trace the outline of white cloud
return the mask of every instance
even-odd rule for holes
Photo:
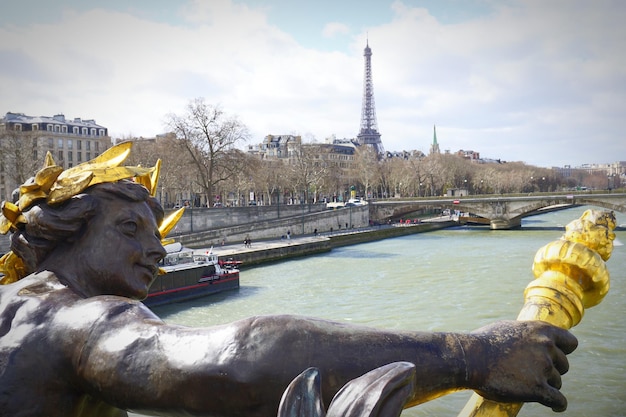
[[[325,25],[322,31],[323,36],[328,38],[332,38],[338,35],[344,35],[350,33],[349,27],[342,23],[332,22]]]
[[[574,1],[511,1],[485,15],[453,24],[442,24],[426,10],[394,2],[394,19],[369,27],[353,38],[349,53],[329,52],[299,45],[293,35],[268,22],[268,10],[223,0],[208,2],[197,0],[178,11],[176,23],[155,22],[141,16],[101,9],[82,12],[66,10],[61,22],[0,27],[1,49],[4,63],[0,70],[0,84],[3,88],[0,111],[17,111],[40,116],[63,112],[69,117],[95,118],[115,135],[151,136],[162,131],[165,114],[182,111],[189,100],[200,96],[239,117],[249,127],[258,143],[265,134],[291,133],[312,134],[320,141],[327,136],[353,137],[358,133],[363,79],[363,50],[367,34],[372,52],[374,87],[379,127],[386,150],[428,149],[436,123],[440,145],[446,149],[473,149],[488,157],[516,160],[542,165],[555,165],[626,160],[626,147],[622,138],[625,125],[621,114],[626,104],[626,58],[622,50],[626,37],[622,22],[626,14],[622,3]],[[345,37],[352,22],[327,23],[320,36]]]

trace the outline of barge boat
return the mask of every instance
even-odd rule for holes
[[[166,246],[167,254],[158,266],[167,273],[158,276],[151,286],[147,297],[143,302],[146,306],[151,307],[189,300],[229,290],[239,289],[239,268],[225,265],[219,261],[218,256],[210,251],[205,254],[199,254],[190,249],[183,248],[179,243]]]

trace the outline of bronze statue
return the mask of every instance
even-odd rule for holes
[[[578,341],[567,331],[539,321],[500,322],[467,334],[455,333],[393,332],[304,317],[282,315],[255,317],[220,326],[199,329],[166,324],[141,303],[158,271],[157,263],[165,254],[160,240],[171,225],[152,194],[159,169],[119,167],[126,149],[115,148],[95,161],[60,173],[51,159],[32,181],[22,187],[18,204],[3,203],[0,225],[4,231],[12,231],[12,251],[1,259],[6,285],[0,285],[0,416],[126,416],[126,410],[163,415],[276,416],[282,393],[286,392],[280,415],[289,415],[293,390],[310,376],[305,369],[315,367],[320,375],[319,395],[327,401],[352,380],[337,402],[358,403],[358,387],[370,385],[375,391],[377,379],[400,387],[401,395],[381,389],[374,395],[393,398],[387,407],[369,403],[384,415],[397,415],[402,407],[412,406],[456,390],[471,389],[492,400],[539,402],[557,411],[566,410],[566,398],[560,393],[561,375],[568,370],[567,354],[574,350]]]

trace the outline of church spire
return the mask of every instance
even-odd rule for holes
[[[433,141],[430,148],[430,154],[439,154],[440,152],[439,143],[438,145],[436,131],[436,127],[437,126],[433,125]]]

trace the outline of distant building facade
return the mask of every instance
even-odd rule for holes
[[[355,139],[338,139],[334,137],[327,138],[324,143],[302,143],[302,136],[286,135],[267,135],[261,144],[248,146],[248,153],[255,155],[264,160],[271,159],[276,159],[284,161],[286,163],[292,163],[301,153],[303,146],[313,158],[325,163],[332,167],[344,169],[351,169],[354,158],[356,147],[359,146]]]
[[[356,151],[359,144],[355,139],[338,139],[333,136],[328,138],[323,142],[303,143],[300,136],[288,135],[267,135],[261,144],[248,146],[248,153],[254,155],[265,161],[274,160],[282,162],[286,166],[298,167],[304,165],[309,165],[313,171],[322,172],[332,172],[337,181],[335,190],[330,190],[325,197],[335,199],[337,195],[341,195],[341,190],[347,190],[350,185],[354,183],[353,173]]]
[[[456,154],[461,157],[465,159],[467,159],[473,162],[477,162],[480,161],[480,153],[472,150],[458,150]]]
[[[342,170],[348,170],[352,169],[355,155],[357,147],[361,145],[354,139],[336,139],[334,136],[326,139],[326,143],[321,145],[321,149],[325,150],[326,159],[330,162],[331,167],[338,168]]]
[[[300,146],[302,142],[301,136],[289,135],[270,135],[272,134],[266,136],[261,144],[248,146],[248,153],[256,155],[263,159],[289,159],[290,153],[293,154],[294,149]]]
[[[590,174],[599,173],[605,174],[608,176],[622,176],[626,175],[626,161],[618,161],[613,163],[599,164],[584,164],[580,166],[575,168],[576,169],[583,170]]]
[[[111,146],[111,140],[106,127],[99,125],[92,119],[66,119],[63,114],[58,114],[51,117],[45,116],[29,116],[22,113],[7,112],[0,120],[0,199],[4,200],[10,198],[12,192],[27,179],[34,175],[42,166],[46,153],[50,152],[56,164],[66,169],[95,158]]]

